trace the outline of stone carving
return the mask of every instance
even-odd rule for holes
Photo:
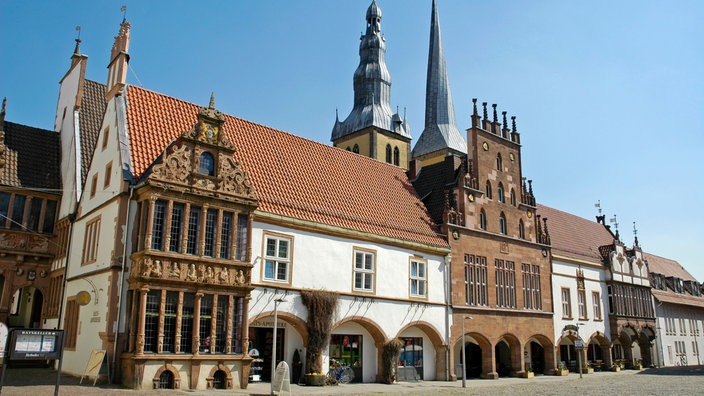
[[[197,274],[195,264],[191,263],[188,270],[186,278],[189,281],[196,281],[197,279]]]
[[[161,163],[154,166],[153,171],[153,175],[160,179],[177,181],[180,182],[185,182],[189,173],[189,166],[192,153],[186,146],[177,146],[163,158]]]
[[[38,237],[7,233],[0,234],[0,248],[15,250],[24,250],[34,252],[44,252],[48,251],[48,239]]]
[[[155,260],[153,267],[152,267],[150,276],[153,277],[160,278],[162,275],[162,265],[160,260]]]
[[[205,280],[205,266],[204,264],[200,264],[198,267],[198,276],[197,278],[199,282],[204,282]]]
[[[221,284],[229,284],[230,280],[229,279],[229,272],[227,268],[223,266],[221,269],[221,271],[219,273],[219,280]]]
[[[170,277],[176,278],[180,278],[181,274],[180,266],[177,262],[173,262],[172,265],[170,273]]]
[[[221,153],[219,174],[222,179],[219,190],[225,192],[249,197],[253,197],[253,190],[245,172],[240,169],[240,164],[236,162],[230,157]]]
[[[207,190],[215,190],[216,187],[214,182],[212,180],[208,179],[198,179],[194,184],[196,187]]]
[[[141,267],[142,271],[142,277],[149,277],[152,271],[152,265],[153,267],[152,259],[148,257],[147,257],[143,259]]]
[[[208,283],[213,283],[215,279],[214,278],[214,274],[213,270],[211,266],[209,266],[206,268],[205,279]]]
[[[246,282],[246,278],[243,271],[241,270],[239,270],[234,280],[234,285],[241,286],[245,284]]]

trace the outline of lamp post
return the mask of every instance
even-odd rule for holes
[[[581,345],[581,347],[580,348],[576,348],[577,354],[578,366],[579,376],[581,380],[583,377],[582,371],[581,354],[581,350],[583,350],[583,344],[581,338],[580,340],[579,331],[579,326],[585,325],[582,323],[577,323],[575,327],[576,328],[576,332],[577,338],[575,342],[575,346],[577,346]]]
[[[272,356],[271,370],[270,389],[270,395],[275,395],[274,388],[274,376],[276,367],[277,351],[277,340],[278,318],[278,304],[287,301],[282,297],[281,297],[274,300],[274,316],[273,333]]]
[[[465,321],[466,319],[470,319],[471,321],[472,317],[470,316],[463,316],[462,319],[462,347],[461,351],[462,365],[462,387],[466,389],[466,362],[465,341]]]

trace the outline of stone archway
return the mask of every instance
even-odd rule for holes
[[[497,378],[498,376],[494,370],[494,355],[491,343],[481,334],[475,332],[471,332],[465,335],[465,343],[464,347],[466,360],[465,366],[467,378]],[[462,362],[462,335],[460,334],[452,343],[453,347],[450,350],[450,361],[455,363],[451,365],[455,378],[462,378],[461,364]]]
[[[428,322],[422,321],[418,321],[406,325],[399,330],[396,336],[398,338],[402,338],[402,334],[410,329],[416,328],[423,333],[428,339],[432,345],[434,353],[435,376],[434,379],[440,379],[445,377],[446,361],[447,361],[446,346],[443,341],[442,336],[435,326]],[[426,355],[427,348],[423,348],[423,360],[431,357]]]
[[[230,369],[226,366],[222,364],[218,364],[211,369],[206,379],[206,389],[215,389],[214,382],[217,372],[220,371],[224,373],[224,377],[225,381],[223,389],[232,389],[233,385],[233,380],[232,375]]]
[[[157,370],[152,380],[153,384],[153,389],[159,389],[163,378],[162,375],[166,372],[171,374],[173,383],[173,389],[181,389],[181,379],[178,371],[173,365],[166,363]]]
[[[640,346],[637,342],[638,338],[638,333],[634,326],[630,324],[627,324],[621,327],[618,337],[619,343],[622,349],[622,357],[619,362],[626,368],[633,368],[636,359],[641,359],[641,353]],[[615,356],[613,361],[616,361]]]
[[[375,322],[367,318],[358,316],[345,318],[334,324],[331,330],[332,335],[330,349],[331,351],[333,346],[332,339],[336,337],[340,337],[339,330],[347,325],[356,325],[362,328],[371,336],[374,347],[375,359],[370,360],[373,362],[374,381],[381,381],[382,377],[383,347],[388,339],[384,330]],[[355,373],[355,377],[352,382],[364,382],[364,374],[369,374],[369,364],[364,366],[364,356],[360,367],[352,366]],[[362,341],[363,345],[370,345],[366,341]]]
[[[648,367],[653,365],[653,352],[652,354],[653,345],[652,345],[655,338],[655,333],[652,328],[648,326],[644,326],[641,330],[638,335],[637,343],[639,344],[641,355],[641,363],[642,367]]]
[[[592,366],[595,370],[599,370],[611,367],[612,365],[612,360],[610,344],[604,333],[598,331],[590,336],[588,344],[586,344],[587,352],[587,361],[591,362]]]

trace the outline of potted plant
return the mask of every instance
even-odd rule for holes
[[[642,370],[643,368],[642,364],[642,360],[641,359],[637,359],[635,364],[634,365],[634,369],[638,370]]]
[[[564,361],[560,361],[558,364],[558,368],[555,373],[556,373],[557,376],[565,376],[569,375],[569,370],[566,366]]]
[[[322,367],[322,357],[324,349],[329,344],[333,318],[337,305],[338,297],[336,293],[322,290],[306,290],[301,292],[302,301],[308,311],[308,316],[306,324],[309,335],[309,341],[305,367],[307,371],[305,378],[306,385],[317,386],[321,386],[325,385],[326,376],[323,372]]]
[[[612,371],[616,372],[620,372],[621,370],[621,362],[617,360],[613,362],[615,363],[614,364],[612,368]]]

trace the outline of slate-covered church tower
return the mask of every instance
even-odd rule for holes
[[[341,122],[337,116],[332,132],[331,140],[334,146],[344,148],[362,155],[398,166],[407,171],[409,162],[411,134],[408,122],[397,113],[393,113],[390,106],[391,77],[385,62],[386,43],[381,31],[381,10],[374,0],[366,12],[366,33],[362,35],[359,52],[360,56],[360,63],[354,74],[353,82],[354,90],[354,107],[346,119]]]

